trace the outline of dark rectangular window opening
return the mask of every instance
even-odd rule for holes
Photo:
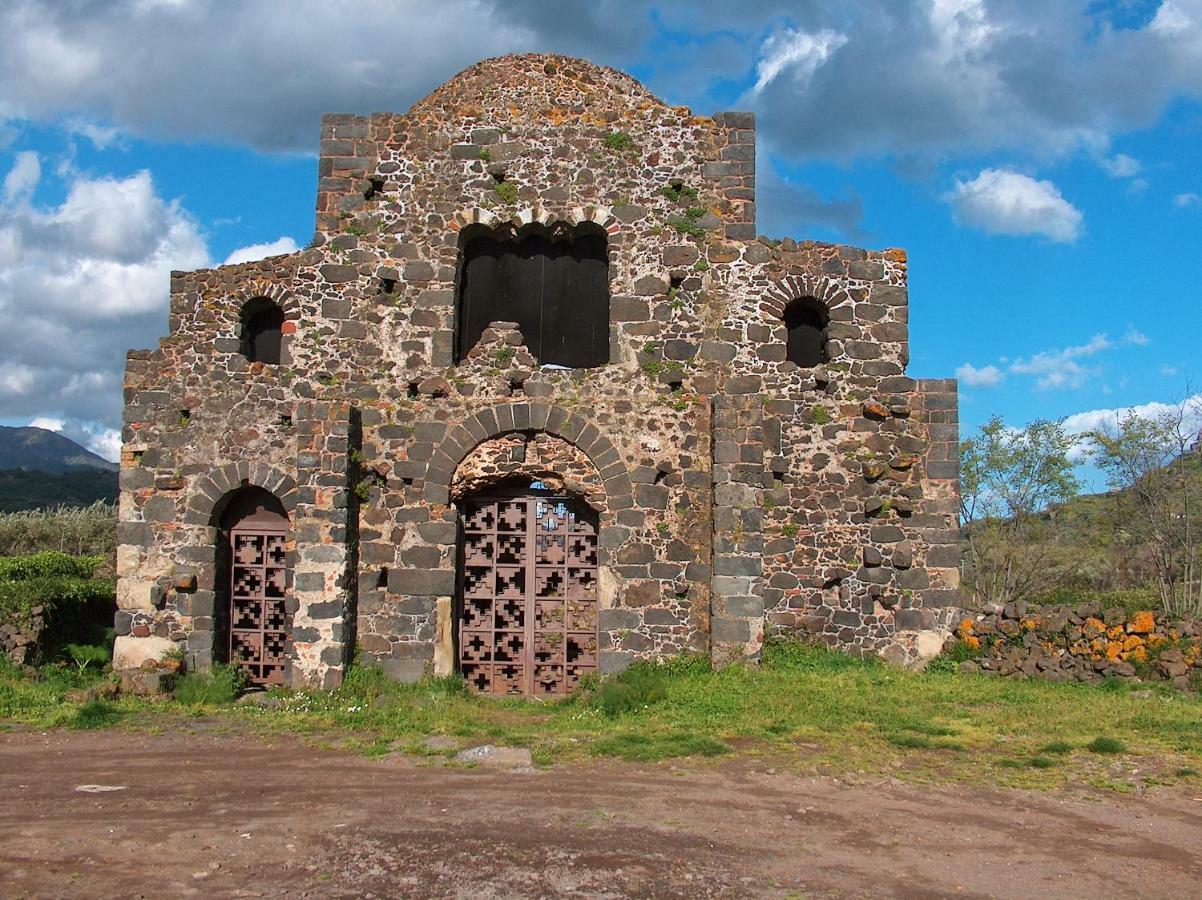
[[[549,233],[539,228],[511,238],[484,232],[468,238],[464,243],[460,266],[457,311],[456,361],[464,360],[492,321],[516,321],[526,346],[540,364],[576,368],[593,368],[609,363],[610,296],[606,233],[596,226],[585,225],[567,232]]]

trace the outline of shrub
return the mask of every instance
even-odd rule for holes
[[[104,561],[98,556],[74,557],[55,550],[22,557],[0,558],[0,622],[22,630],[33,629],[34,610],[40,607],[43,624],[38,650],[43,659],[54,657],[66,644],[95,645],[111,641],[110,628],[115,608],[115,582],[109,579],[92,578],[93,573]]]
[[[607,149],[615,151],[623,151],[629,149],[634,145],[634,141],[630,134],[621,131],[617,132],[610,132],[606,134],[603,140],[604,145]]]
[[[518,198],[518,189],[515,183],[508,181],[503,181],[495,184],[494,191],[496,195],[503,203],[510,204],[516,203]]]
[[[610,718],[642,710],[663,701],[666,697],[671,674],[668,666],[649,662],[636,662],[619,675],[603,681],[590,699],[590,704]]]
[[[1106,736],[1099,736],[1085,746],[1089,751],[1101,754],[1114,754],[1126,752],[1126,747],[1124,743],[1118,739]]]
[[[86,507],[59,507],[0,514],[0,556],[25,556],[50,550],[98,557],[110,562],[115,559],[117,514],[115,504],[98,502]]]
[[[176,680],[173,692],[174,699],[178,702],[189,706],[218,705],[234,702],[241,693],[245,685],[245,673],[239,667],[231,665],[214,665],[209,672],[188,672]]]

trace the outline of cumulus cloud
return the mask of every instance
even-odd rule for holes
[[[12,168],[5,177],[3,184],[3,196],[5,201],[10,202],[24,198],[31,194],[36,187],[41,178],[41,168],[38,156],[35,152],[27,151],[17,154]]]
[[[1182,434],[1189,435],[1202,433],[1202,394],[1195,394],[1178,403],[1168,403],[1156,401],[1130,406],[1090,410],[1070,415],[1063,420],[1063,427],[1066,433],[1078,436],[1101,430],[1113,430],[1124,420],[1132,416],[1142,419],[1153,419],[1165,416],[1181,416]],[[1088,442],[1081,442],[1070,457],[1075,461],[1083,461],[1088,454]]]
[[[228,265],[259,260],[278,255],[293,253],[300,248],[291,237],[283,236],[272,242],[255,244],[235,249],[224,261],[223,265]]]
[[[736,2],[712,0],[597,0],[564,15],[561,1],[445,0],[433,7],[400,0],[362,0],[348,16],[345,3],[291,0],[286,24],[272,4],[232,4],[198,0],[111,3],[11,0],[0,6],[0,112],[11,118],[89,120],[103,142],[114,128],[156,138],[217,139],[274,150],[311,151],[319,112],[402,109],[463,66],[497,53],[545,50],[580,54],[619,67],[637,62],[656,79],[728,105],[732,82],[749,87],[745,101],[765,113],[760,126],[775,152],[800,158],[959,153],[1021,148],[1050,154],[1107,147],[1111,135],[1151,124],[1173,97],[1202,97],[1202,0],[1165,0],[1136,27],[1113,20],[1115,5],[1078,0],[1033,5],[1005,0],[847,0],[836,5],[779,0]],[[680,44],[720,47],[721,53],[671,54]],[[657,63],[665,54],[675,60],[672,72]]]
[[[1173,200],[1173,205],[1178,208],[1187,208],[1202,205],[1202,198],[1197,193],[1189,192],[1184,192],[1176,195]]]
[[[958,222],[992,234],[1016,235],[1040,235],[1056,242],[1074,242],[1080,234],[1083,217],[1080,211],[1065,199],[1053,183],[1006,169],[986,169],[970,181],[957,181],[955,188],[948,198]]]
[[[121,446],[121,434],[118,429],[105,427],[96,423],[73,421],[67,421],[60,418],[46,417],[35,417],[28,425],[59,433],[112,463],[119,461]]]
[[[955,370],[956,377],[968,387],[991,387],[1000,384],[1004,379],[1005,375],[999,368],[993,365],[987,365],[979,368],[965,362]]]
[[[121,178],[67,173],[65,184],[52,184],[50,194],[66,193],[58,204],[38,205],[31,196],[41,169],[20,156],[4,181],[21,184],[21,191],[6,191],[0,206],[0,418],[23,420],[35,417],[60,423],[60,430],[110,458],[116,445],[114,426],[120,420],[121,381],[126,349],[150,346],[165,332],[169,271],[207,266],[211,259],[198,225],[178,203],[159,197],[148,171]]]

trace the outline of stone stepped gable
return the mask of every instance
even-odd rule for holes
[[[958,619],[956,382],[909,378],[906,253],[756,237],[754,117],[743,112],[703,116],[664,104],[626,75],[566,57],[525,55],[482,61],[402,114],[330,115],[322,119],[316,229],[310,248],[268,260],[171,275],[170,332],[157,349],[129,353],[122,466],[117,667],[153,638],[177,643],[194,669],[231,658],[260,683],[338,684],[355,649],[400,680],[459,671],[480,692],[542,694],[569,692],[589,672],[616,672],[636,659],[703,651],[719,663],[757,659],[766,634],[795,634],[909,663],[935,653]]]

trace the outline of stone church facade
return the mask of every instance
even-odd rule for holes
[[[461,671],[475,690],[494,693],[563,694],[591,672],[616,672],[636,659],[705,652],[718,664],[757,659],[766,636],[788,633],[909,663],[934,653],[954,619],[958,598],[956,382],[908,378],[907,255],[756,236],[754,118],[742,112],[704,116],[664,104],[627,75],[570,58],[526,55],[484,61],[456,76],[404,114],[330,115],[322,119],[316,233],[311,247],[283,257],[172,275],[169,332],[157,349],[128,354],[118,553],[117,669],[180,648],[192,669],[231,660],[257,682],[337,686],[355,654],[402,680]]]

